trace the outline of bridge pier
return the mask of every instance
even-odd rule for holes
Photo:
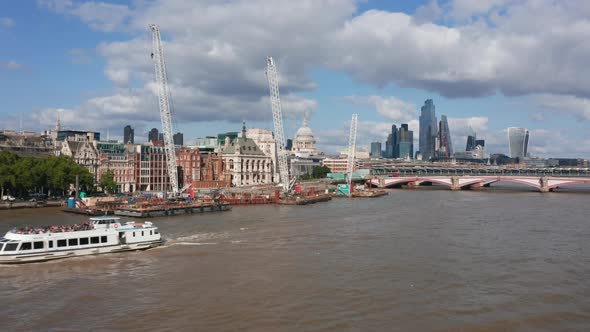
[[[549,182],[547,177],[541,177],[539,181],[540,183],[540,190],[543,194],[544,193],[551,191],[549,188],[548,182]]]
[[[459,178],[458,176],[452,176],[451,179],[451,190],[456,191],[461,189]]]

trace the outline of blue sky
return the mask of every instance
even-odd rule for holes
[[[150,38],[147,23],[159,23],[163,34],[177,129],[185,133],[185,140],[239,129],[243,120],[250,127],[272,127],[272,120],[264,71],[265,55],[272,55],[278,64],[287,135],[291,137],[307,113],[321,149],[331,154],[346,146],[348,122],[352,113],[359,113],[359,144],[367,145],[372,141],[384,141],[391,124],[409,123],[416,132],[420,107],[426,99],[434,99],[437,115],[448,115],[455,149],[463,148],[469,126],[487,141],[487,153],[507,153],[506,127],[515,126],[531,129],[530,151],[537,156],[590,157],[590,73],[586,63],[590,50],[584,46],[589,36],[590,6],[583,1],[484,0],[414,1],[254,1],[145,1],[115,2],[60,0],[1,2],[0,6],[0,38],[4,46],[0,54],[0,88],[5,92],[0,113],[0,129],[17,128],[22,118],[23,128],[38,131],[51,128],[59,111],[64,127],[102,131],[103,137],[121,138],[123,126],[131,123],[140,139],[153,127],[159,127],[159,116],[153,92],[153,67],[149,60]]]

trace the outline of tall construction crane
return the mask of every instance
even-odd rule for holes
[[[352,193],[353,187],[352,179],[354,168],[355,157],[356,147],[357,123],[358,115],[353,113],[350,126],[349,143],[348,151],[347,170],[347,181],[349,185],[349,195],[353,194]]]
[[[275,133],[275,137],[277,146],[277,154],[280,180],[285,193],[289,192],[290,185],[288,172],[287,157],[285,147],[286,143],[283,126],[283,118],[281,106],[278,81],[277,70],[273,58],[269,56],[267,59],[267,68],[266,72],[269,86],[271,106],[273,114],[273,121]]]
[[[173,139],[172,120],[170,105],[170,95],[167,81],[166,68],[164,59],[159,26],[151,23],[149,27],[152,33],[152,51],[151,55],[155,65],[156,81],[158,88],[159,107],[165,146],[167,170],[172,192],[176,195],[179,191],[178,184],[177,163]]]

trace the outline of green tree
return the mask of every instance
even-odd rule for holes
[[[112,170],[109,169],[102,175],[101,180],[101,186],[103,190],[104,191],[108,193],[114,193],[117,188],[117,184],[114,179],[114,174]]]
[[[0,186],[3,194],[6,189],[11,190],[11,193],[21,196],[26,196],[33,191],[46,193],[50,196],[60,191],[63,196],[74,184],[76,176],[79,176],[80,184],[80,188],[90,192],[94,186],[94,178],[90,172],[85,168],[77,164],[70,158],[65,156],[31,157],[20,157],[13,153],[8,151],[0,151]]]
[[[1,196],[4,196],[5,190],[9,189],[13,189],[16,185],[16,176],[14,172],[14,166],[17,162],[19,158],[17,155],[3,149],[0,153],[0,186]]]
[[[326,166],[314,166],[312,170],[312,178],[318,179],[326,177],[329,172],[330,174],[331,170]]]

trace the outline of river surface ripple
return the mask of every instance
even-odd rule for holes
[[[76,258],[44,263],[0,267],[0,326],[3,331],[144,331],[149,330],[172,331],[468,331],[581,331],[590,329],[590,196],[583,194],[542,194],[534,192],[467,192],[398,190],[385,197],[373,199],[339,199],[311,206],[254,206],[236,207],[229,212],[152,219],[161,230],[167,245],[149,251]],[[0,234],[15,226],[80,222],[86,217],[66,214],[54,209],[0,211]]]

